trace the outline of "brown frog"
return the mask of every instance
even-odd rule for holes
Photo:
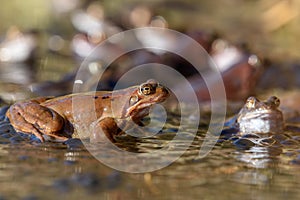
[[[283,116],[282,112],[278,109],[280,102],[279,98],[275,97],[276,96],[271,96],[268,100],[263,102],[254,97],[249,97],[246,102],[244,106],[240,111],[237,117],[236,124],[239,130],[240,134],[245,135],[243,134],[270,133],[282,133],[284,129],[284,123]]]
[[[142,124],[141,120],[148,115],[152,105],[163,102],[169,95],[169,90],[165,87],[161,85],[156,81],[151,79],[141,85],[111,92],[101,91],[85,93],[79,93],[55,98],[49,97],[42,97],[22,102],[16,103],[10,107],[6,114],[15,130],[21,132],[34,135],[39,138],[42,142],[46,140],[64,141],[72,137],[78,137],[78,132],[86,132],[92,141],[102,141],[105,134],[110,141],[115,141],[113,136],[122,134],[127,122],[133,122],[138,125]],[[120,125],[124,126],[122,131]],[[104,134],[101,134],[101,129]]]

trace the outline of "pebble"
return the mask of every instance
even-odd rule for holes
[[[9,106],[4,106],[0,108],[0,121],[1,121],[5,120],[6,116],[5,115],[7,111],[9,108]]]
[[[10,142],[13,144],[17,144],[24,141],[24,137],[23,139],[20,135],[16,135],[14,136],[9,138]]]
[[[5,120],[0,120],[0,126],[6,124],[10,124],[10,122]]]
[[[281,144],[287,146],[298,146],[299,144],[300,143],[295,140],[291,139],[288,139],[283,141],[282,140]]]
[[[222,131],[220,136],[224,139],[229,139],[230,138],[238,132],[238,129],[236,128],[229,128],[222,130]]]
[[[226,139],[219,139],[218,138],[217,143],[222,143],[226,141]]]
[[[254,133],[250,134],[246,134],[241,137],[244,138],[259,138],[261,137],[256,134],[252,134]]]
[[[261,138],[263,139],[259,140],[259,144],[265,146],[273,145],[276,141],[275,139],[271,138]]]
[[[35,136],[34,134],[30,134],[19,132],[17,132],[18,135],[22,138],[24,139],[22,140],[28,140],[32,142],[36,142],[41,143],[40,139]]]
[[[0,135],[6,133],[15,133],[15,131],[11,125],[7,122],[5,123],[0,124]]]
[[[250,148],[256,145],[255,144],[253,141],[252,141],[248,139],[244,138],[241,138],[236,140],[232,143],[239,149],[245,150]]]
[[[236,115],[235,117],[233,117],[226,121],[224,124],[225,127],[233,127],[235,124],[237,119]]]
[[[231,141],[235,141],[239,139],[241,139],[237,136],[232,136],[234,137],[227,138]]]
[[[178,128],[170,127],[171,128],[167,128],[166,131],[167,132],[177,133],[178,132]],[[163,133],[161,132],[160,132],[158,133]]]
[[[296,133],[300,133],[300,127],[296,126],[286,126],[285,130],[288,131]]]
[[[64,142],[65,145],[67,145],[67,148],[72,150],[76,149],[80,149],[84,147],[84,144],[83,143],[80,139],[76,138],[71,138]]]
[[[283,134],[275,134],[271,136],[274,140],[279,141],[283,141],[289,138],[285,135]]]
[[[1,134],[1,137],[4,138],[9,138],[13,137],[13,135],[9,133],[8,133]]]
[[[29,136],[31,135],[20,132],[18,132],[18,135],[21,137],[25,139],[29,139],[31,137]]]
[[[30,141],[38,143],[41,143],[41,140],[34,135],[32,134],[30,134],[29,137]],[[28,134],[27,133],[27,135],[28,135]]]

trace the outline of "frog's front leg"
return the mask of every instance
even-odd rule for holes
[[[111,142],[116,142],[115,138],[114,137],[118,135],[121,135],[127,133],[124,131],[133,130],[135,131],[133,132],[140,132],[142,131],[137,129],[141,128],[139,127],[144,125],[142,122],[137,120],[134,122],[130,117],[122,119],[117,119],[109,117],[103,119],[101,119],[91,125],[93,126],[92,133],[90,137],[90,141],[93,143],[106,141],[104,137],[108,138]],[[132,134],[133,137],[136,134]]]
[[[64,140],[68,139],[68,136],[64,135],[63,130],[64,132],[64,126],[65,122],[64,118],[55,111],[39,104],[39,101],[30,101],[24,102],[17,103],[11,106],[6,114],[15,130],[21,132],[29,134],[33,134],[37,137],[44,143],[44,139],[43,135],[47,135],[56,139],[60,140]]]
[[[101,142],[105,141],[105,137],[111,141],[112,142],[116,142],[114,138],[115,135],[119,135],[122,134],[122,130],[119,127],[114,118],[109,117],[99,120],[93,124],[92,125],[92,132],[90,136],[90,142],[94,143],[99,142]]]

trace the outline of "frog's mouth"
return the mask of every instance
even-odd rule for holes
[[[153,102],[151,101],[143,102],[141,101],[137,103],[133,106],[129,108],[126,114],[126,116],[142,117],[140,118],[142,118],[148,115],[151,107],[155,104],[156,104],[160,103],[164,101],[164,99],[160,100],[155,100]]]

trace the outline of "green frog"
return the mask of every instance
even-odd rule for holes
[[[261,101],[256,98],[252,96],[247,99],[247,100],[244,106],[238,114],[236,121],[236,126],[238,127],[240,135],[249,134],[255,134],[278,133],[282,133],[284,129],[284,121],[282,112],[278,108],[280,104],[280,99],[275,96],[271,96],[267,101]]]

